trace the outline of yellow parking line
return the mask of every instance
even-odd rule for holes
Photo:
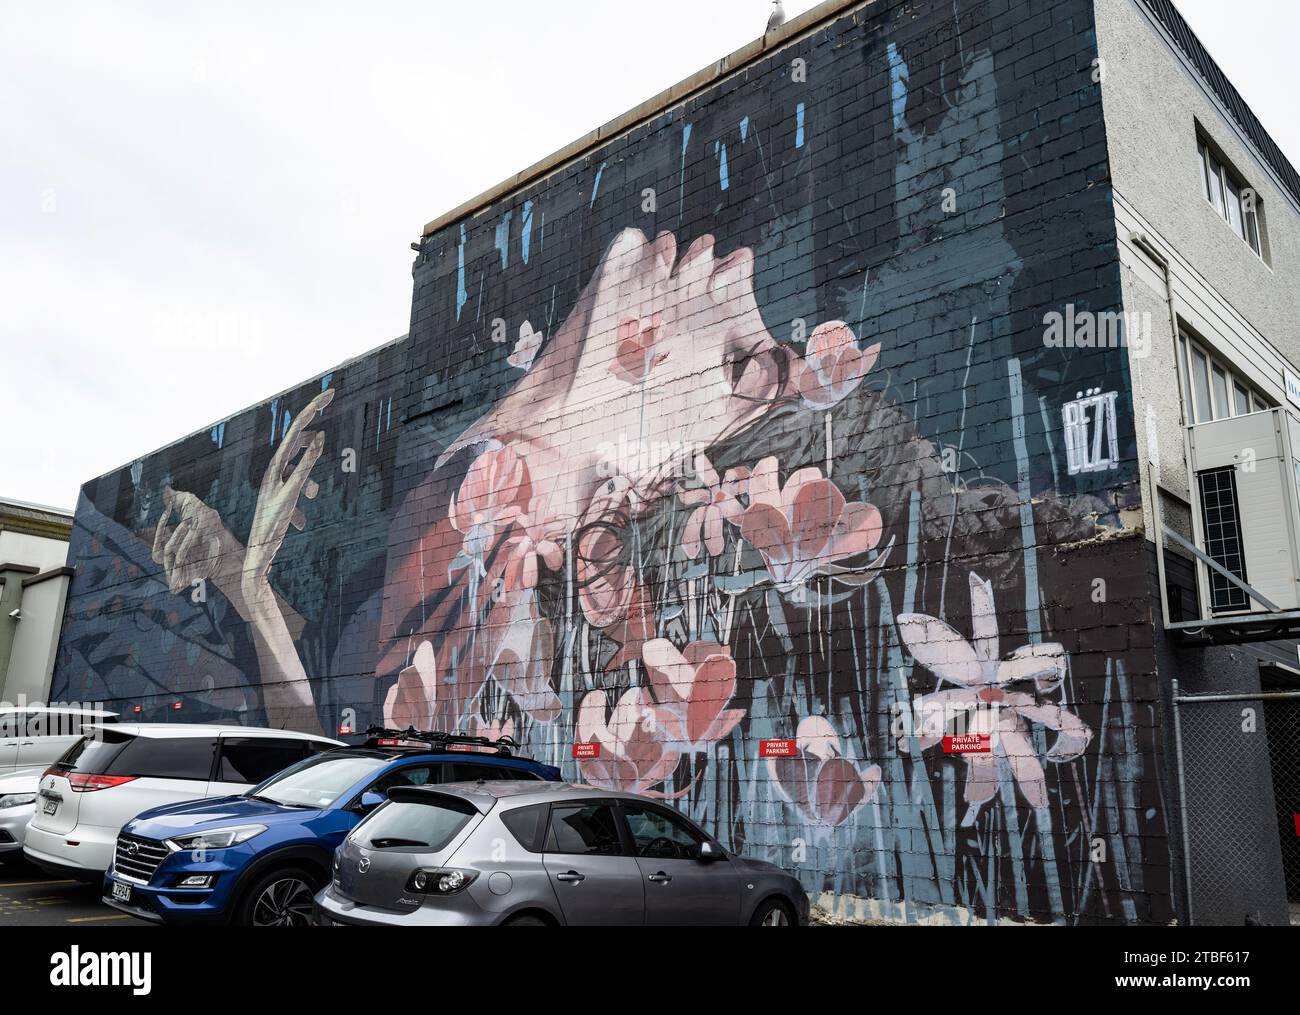
[[[68,880],[64,881],[39,881],[15,883],[0,883],[0,889],[7,888],[58,885],[65,885],[78,883],[74,880]]]
[[[94,922],[98,921],[132,919],[130,915],[125,914],[115,915],[96,916],[92,917],[69,918],[64,922],[75,923]]]

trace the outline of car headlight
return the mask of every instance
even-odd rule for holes
[[[267,830],[265,825],[256,824],[211,830],[186,836],[180,836],[165,840],[168,845],[178,851],[192,851],[222,849],[238,845]]]
[[[469,886],[479,876],[477,871],[454,869],[419,869],[412,874],[406,885],[406,891],[428,895],[444,896],[457,894]]]
[[[34,804],[36,800],[36,793],[29,794],[12,794],[0,796],[0,809],[5,809]]]

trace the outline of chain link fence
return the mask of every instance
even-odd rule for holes
[[[1188,922],[1195,925],[1300,924],[1300,691],[1182,695],[1175,680],[1172,685],[1178,798]]]

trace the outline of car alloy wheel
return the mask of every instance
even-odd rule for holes
[[[782,907],[777,906],[772,908],[766,915],[762,921],[760,926],[786,926],[790,925],[785,912]]]
[[[273,882],[264,889],[254,904],[252,912],[252,926],[309,926],[311,922],[314,891],[309,884],[295,877],[286,877]]]

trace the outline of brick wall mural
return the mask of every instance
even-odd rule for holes
[[[1129,528],[1139,500],[1125,350],[1045,340],[1046,315],[1119,310],[1119,288],[1090,3],[917,1],[863,6],[497,205],[427,237],[417,261],[410,337],[85,486],[71,555],[77,568],[56,674],[55,697],[100,700],[152,720],[222,717],[319,730],[375,722],[510,736],[574,780],[661,796],[730,843],[796,871],[816,903],[851,919],[1168,922],[1172,911],[1144,557]]]

